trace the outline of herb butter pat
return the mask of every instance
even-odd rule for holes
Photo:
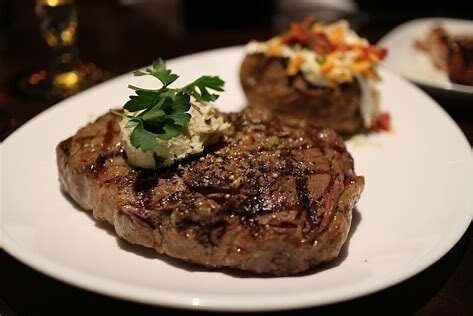
[[[135,148],[131,143],[130,138],[133,128],[127,126],[129,119],[124,117],[120,125],[122,143],[127,155],[128,164],[138,167],[149,169],[153,169],[167,166],[190,155],[201,153],[206,147],[219,141],[222,135],[230,129],[231,124],[225,122],[223,118],[210,103],[205,102],[201,103],[193,102],[188,113],[192,116],[189,121],[184,127],[181,134],[168,140],[156,138],[153,149],[145,152],[139,148]]]
[[[202,76],[180,88],[173,88],[169,86],[180,77],[167,68],[166,62],[159,58],[153,62],[152,66],[142,70],[138,70],[133,73],[134,76],[151,76],[161,81],[161,87],[157,89],[142,88],[132,85],[127,86],[135,92],[124,105],[122,111],[110,110],[114,114],[123,118],[120,125],[121,133],[121,141],[127,155],[127,161],[131,166],[152,169],[168,166],[190,155],[197,154],[203,152],[206,146],[216,143],[219,139],[231,126],[211,104],[219,95],[212,92],[223,92],[224,81],[217,76]]]

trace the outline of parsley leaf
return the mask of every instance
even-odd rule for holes
[[[195,98],[200,101],[204,101],[208,102],[211,101],[215,101],[218,97],[218,95],[209,93],[208,88],[217,91],[223,91],[224,81],[219,78],[220,77],[214,76],[202,76],[190,84],[185,87],[184,86],[184,90]]]
[[[149,95],[148,93],[144,93],[144,91],[139,91],[138,89],[137,94],[138,95],[132,96],[130,96],[130,100],[124,105],[124,109],[125,109],[132,112],[143,110],[149,107],[150,106],[155,104],[156,100],[156,96]]]
[[[175,74],[170,70],[166,68],[166,63],[160,58],[159,58],[152,63],[152,68],[148,68],[147,67],[145,71],[141,71],[139,70],[134,72],[133,75],[136,76],[141,76],[150,75],[155,77],[161,81],[164,87],[168,86],[169,85],[176,80],[179,76]]]
[[[157,136],[156,134],[152,133],[145,129],[142,123],[140,121],[133,130],[130,136],[130,140],[133,145],[137,148],[141,148],[141,150],[146,151],[152,150],[154,146],[155,140]]]
[[[130,142],[135,148],[139,148],[145,152],[153,149],[156,137],[163,140],[169,140],[180,135],[192,116],[188,112],[191,106],[191,97],[200,102],[206,102],[215,101],[219,96],[210,91],[223,91],[224,81],[217,76],[202,76],[181,88],[175,89],[169,88],[170,84],[177,80],[179,76],[166,67],[166,62],[159,58],[153,62],[152,67],[148,68],[144,71],[138,70],[133,73],[134,76],[143,76],[148,75],[157,78],[162,84],[161,88],[157,89],[147,89],[129,85],[130,89],[134,90],[135,94],[130,96],[128,101],[124,105],[125,112],[110,110],[111,112],[128,120],[126,127],[133,128],[130,138]]]

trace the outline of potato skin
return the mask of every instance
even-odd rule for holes
[[[359,103],[361,91],[357,82],[340,84],[334,88],[322,87],[317,87],[307,82],[301,74],[289,77],[286,73],[286,61],[282,58],[269,58],[261,54],[248,54],[243,60],[240,70],[240,80],[250,106],[255,107],[264,107],[279,115],[284,115],[290,118],[307,119],[319,127],[329,127],[343,135],[351,135],[365,130],[360,111]]]

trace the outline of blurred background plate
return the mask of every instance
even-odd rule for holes
[[[445,28],[447,32],[453,35],[464,35],[468,34],[473,36],[473,21],[448,18],[423,18],[410,21],[402,24],[393,29],[380,39],[378,45],[387,48],[389,52],[387,57],[383,63],[385,67],[403,76],[417,84],[430,93],[435,96],[454,98],[466,100],[473,100],[473,86],[457,84],[450,82],[446,73],[434,67],[430,57],[425,53],[415,48],[415,40],[424,39],[432,28],[439,25]]]

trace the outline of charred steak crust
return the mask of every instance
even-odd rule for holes
[[[248,110],[238,114],[231,114],[227,116],[234,126],[234,131],[208,152],[171,167],[157,171],[150,171],[129,167],[119,140],[119,118],[111,114],[105,114],[57,146],[57,158],[61,188],[83,208],[92,211],[95,218],[109,222],[119,236],[132,243],[150,247],[161,253],[210,267],[229,267],[281,276],[304,271],[335,258],[346,240],[351,221],[351,212],[363,189],[365,178],[354,175],[352,159],[340,137],[329,129],[316,129],[308,123],[294,121],[285,123],[264,111]]]
[[[356,81],[339,85],[333,88],[329,87],[317,87],[312,85],[300,74],[293,76],[288,76],[286,72],[286,61],[282,58],[273,58],[267,57],[262,54],[248,54],[243,61],[240,70],[240,80],[250,106],[267,108],[280,115],[310,120],[315,126],[332,128],[341,134],[350,135],[365,130],[360,110],[360,88]]]

